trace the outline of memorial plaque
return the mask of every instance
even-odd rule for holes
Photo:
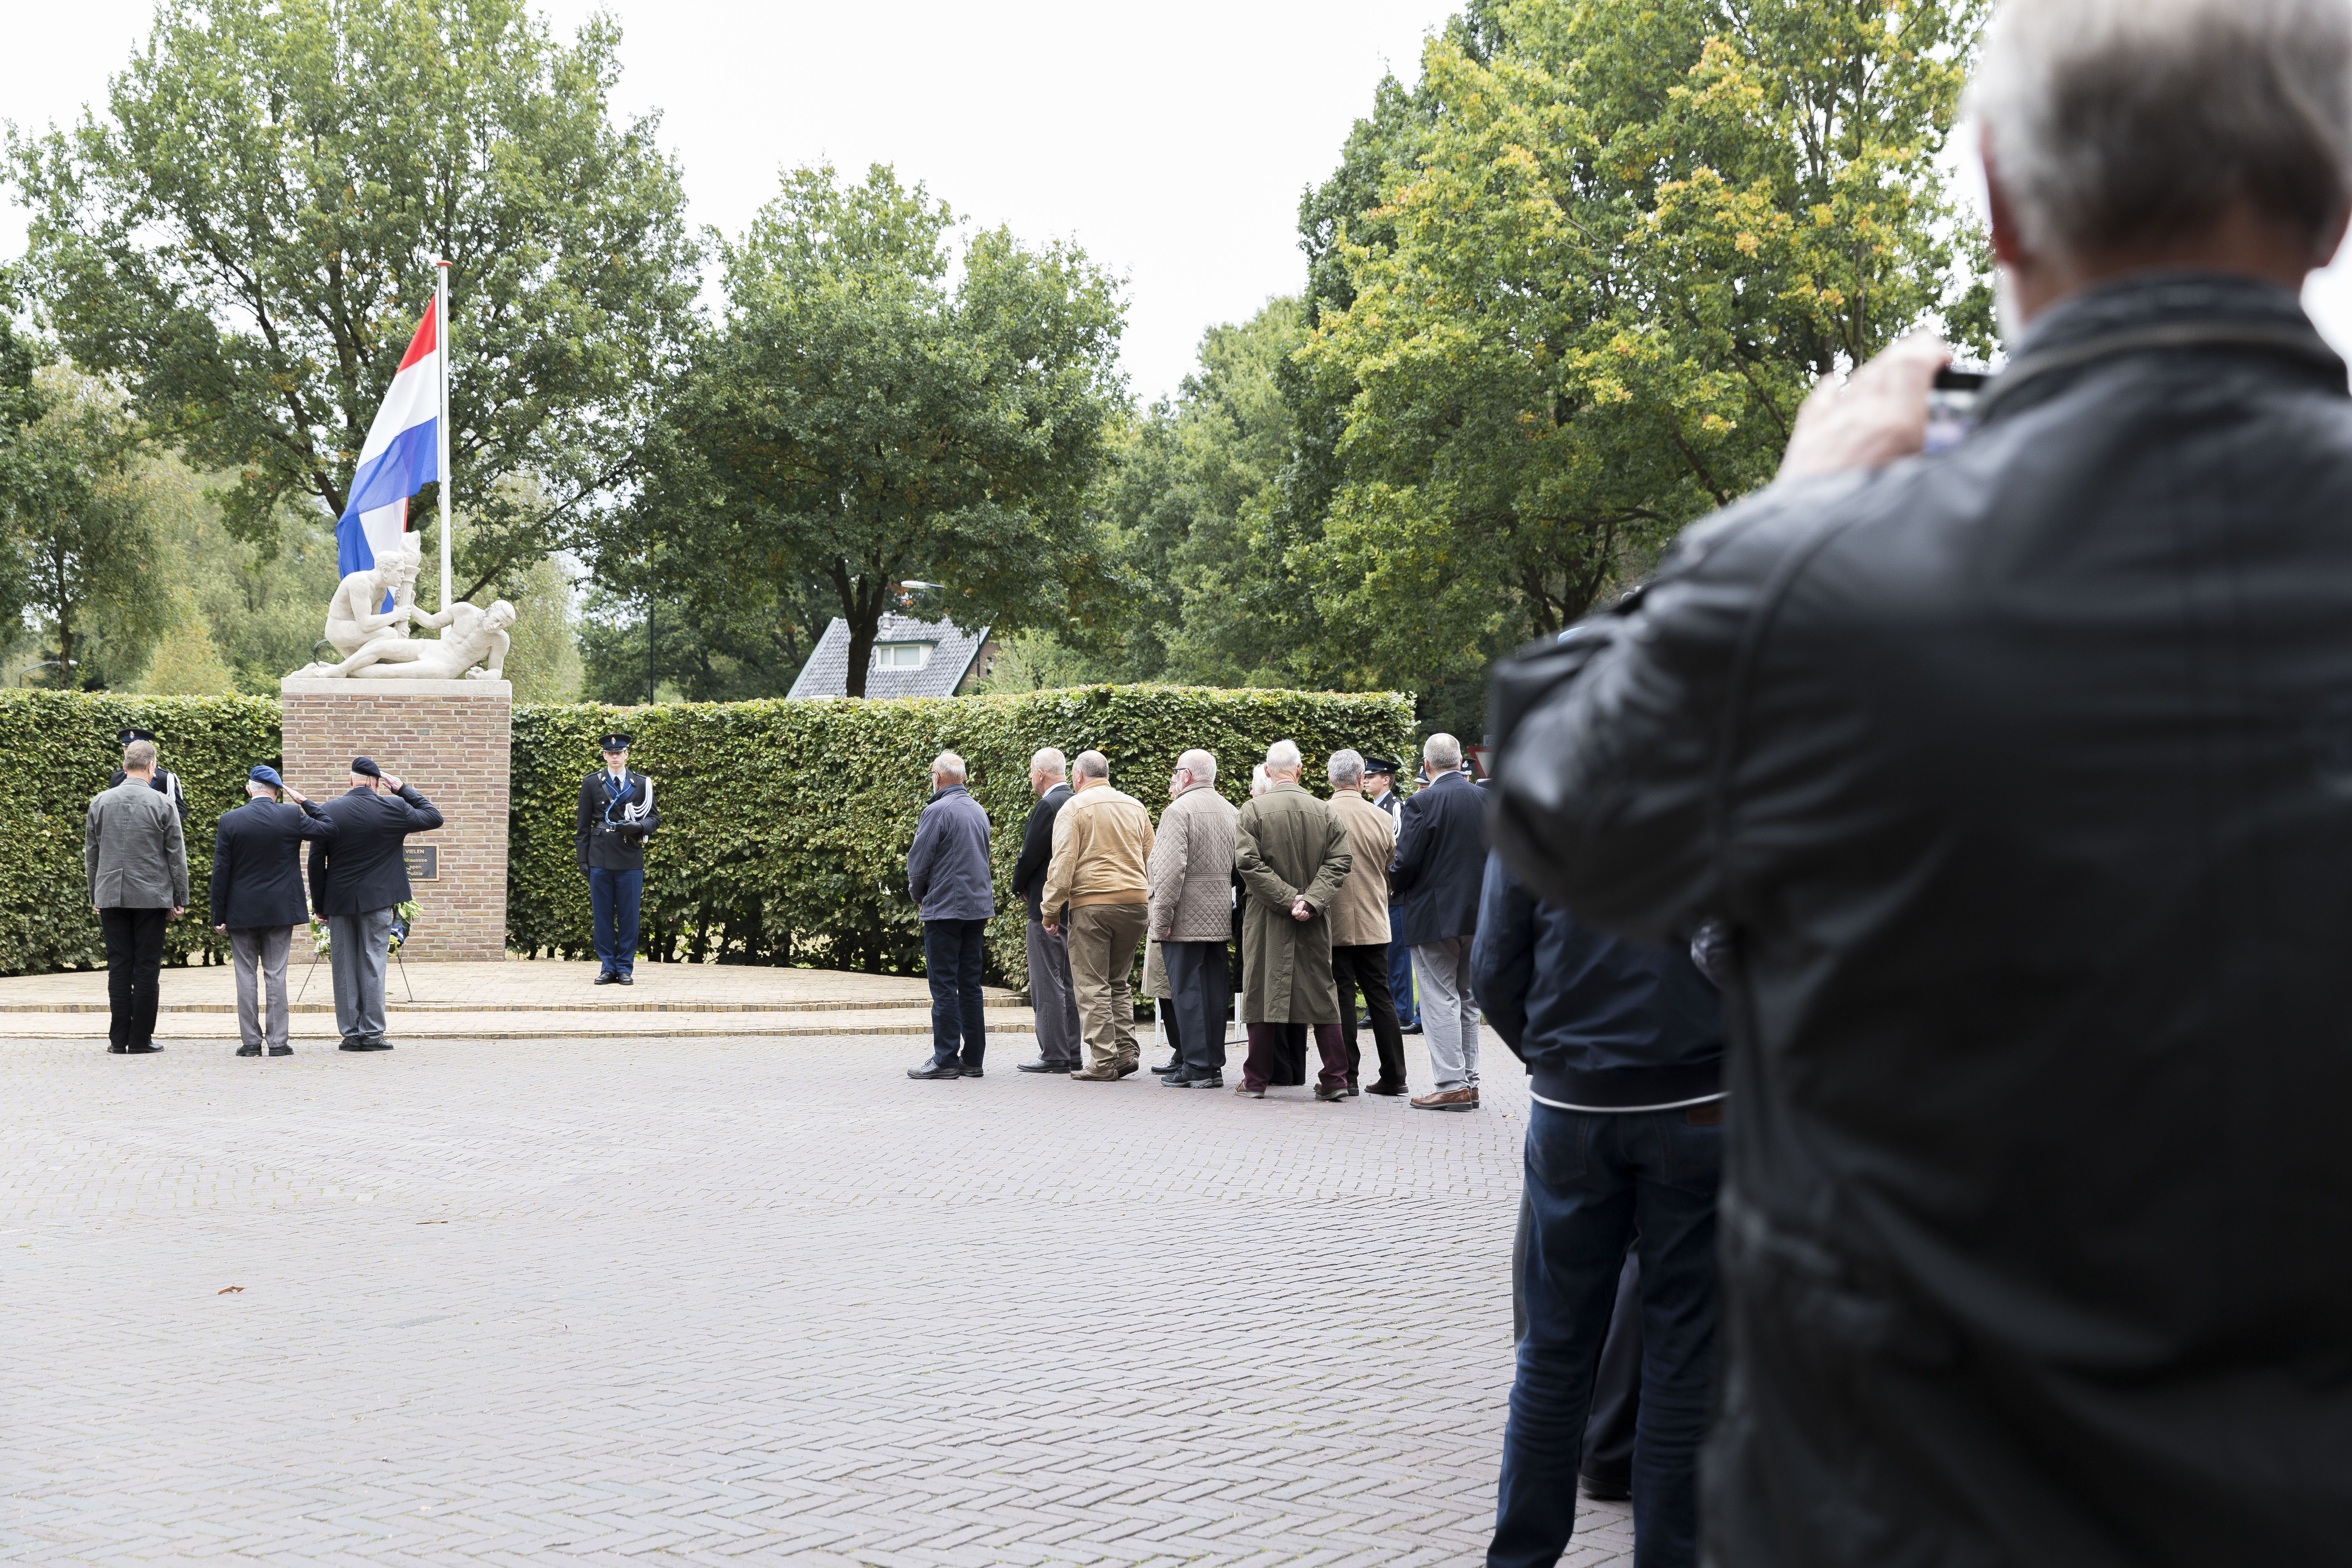
[[[403,850],[407,876],[413,881],[437,881],[437,846],[410,844],[404,846]]]

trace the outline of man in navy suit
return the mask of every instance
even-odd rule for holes
[[[1401,811],[1397,858],[1389,879],[1396,941],[1411,948],[1425,1040],[1437,1089],[1410,1101],[1417,1109],[1471,1111],[1478,1107],[1478,1019],[1469,973],[1486,858],[1481,791],[1461,772],[1462,750],[1454,736],[1440,732],[1423,742],[1423,772],[1430,783],[1405,802]]]
[[[218,820],[210,884],[211,924],[229,938],[234,962],[242,1057],[263,1056],[265,1030],[258,1014],[258,992],[267,985],[267,1053],[273,1057],[290,1055],[285,974],[293,926],[308,922],[299,846],[305,840],[326,841],[335,833],[334,825],[304,795],[286,784],[274,768],[265,764],[249,769],[247,803]],[[280,793],[295,805],[278,804]]]
[[[309,867],[313,908],[329,924],[335,1008],[342,1051],[370,1051],[394,1048],[383,1037],[385,963],[395,906],[413,897],[402,848],[408,833],[440,828],[445,819],[431,803],[396,775],[384,774],[372,759],[361,755],[351,763],[351,791],[321,808],[334,826],[333,836],[312,850]]]

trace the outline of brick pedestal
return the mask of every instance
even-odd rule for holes
[[[321,801],[346,791],[351,759],[364,754],[416,788],[442,812],[446,826],[410,837],[409,845],[435,847],[437,880],[413,882],[420,911],[404,953],[410,959],[498,960],[505,954],[511,695],[508,682],[485,680],[300,679],[281,680],[283,773],[291,784]]]

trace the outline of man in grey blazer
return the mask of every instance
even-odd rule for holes
[[[85,869],[91,908],[99,914],[108,961],[111,1054],[150,1054],[159,1049],[152,1041],[159,1004],[159,977],[166,921],[184,913],[189,896],[189,877],[180,818],[171,799],[152,788],[156,760],[154,742],[133,739],[123,750],[123,781],[95,795],[86,817]]]

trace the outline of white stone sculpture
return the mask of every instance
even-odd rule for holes
[[[430,614],[417,611],[412,603],[421,556],[416,534],[404,534],[400,548],[373,567],[343,578],[330,602],[324,637],[344,658],[338,663],[313,663],[294,673],[297,679],[500,679],[517,612],[509,601],[498,600],[486,609],[465,601]],[[411,638],[411,624],[442,631],[438,638]],[[394,597],[390,612],[379,609],[387,592]]]

